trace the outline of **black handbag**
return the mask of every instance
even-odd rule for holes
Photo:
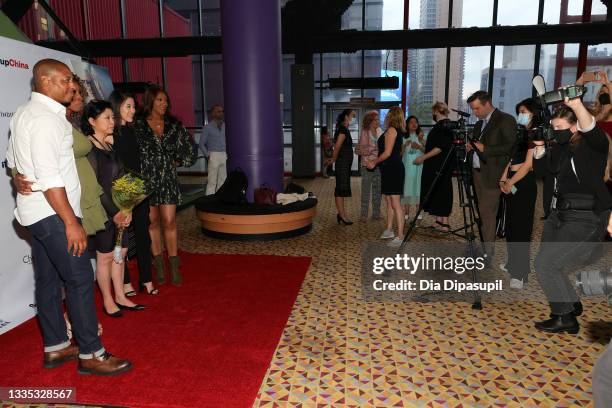
[[[506,234],[506,223],[507,203],[507,199],[505,194],[501,194],[500,199],[496,220],[496,234],[498,238],[505,238]]]

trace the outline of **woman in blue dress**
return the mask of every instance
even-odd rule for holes
[[[404,164],[405,171],[404,186],[401,202],[404,206],[406,218],[409,218],[410,210],[410,206],[415,206],[415,214],[420,202],[421,182],[422,164],[415,164],[414,160],[425,151],[425,137],[417,118],[414,116],[409,116],[407,123],[408,132],[407,137],[404,141],[402,148],[402,160]]]

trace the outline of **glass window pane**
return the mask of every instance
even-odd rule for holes
[[[451,49],[451,62],[449,92],[449,107],[469,112],[469,107],[466,101],[469,96],[477,90],[486,89],[488,82],[490,54],[490,47],[484,46],[482,47],[456,48]],[[455,118],[452,114],[450,118]]]
[[[522,25],[537,24],[538,8],[538,2],[531,0],[499,0],[497,22],[500,25]]]
[[[205,36],[221,36],[221,17],[220,0],[202,0],[202,9],[203,31]]]
[[[580,22],[583,8],[583,0],[568,0],[566,9],[561,7],[563,2],[556,0],[546,0],[544,9],[543,22],[551,24],[559,24],[576,22]]]
[[[457,24],[452,24],[457,27],[487,27],[492,25],[493,17],[493,0],[464,0],[463,3],[461,25]]]
[[[363,0],[355,0],[348,8],[343,14],[341,18],[341,29],[345,30],[349,29],[360,30],[362,29],[362,12]]]
[[[438,49],[427,49],[409,50],[408,79],[408,114],[417,116],[423,124],[432,123],[431,107],[435,101],[445,101],[446,56],[447,50],[443,48]],[[453,87],[457,85],[453,84],[449,88]]]
[[[577,65],[577,61],[579,44],[560,44],[556,45],[550,44],[541,46],[540,65],[540,74],[544,77],[547,90],[552,90],[564,85],[572,84],[576,81]]]
[[[414,1],[409,2],[409,29],[440,28],[444,28],[448,27],[448,18],[449,0],[430,0]],[[457,27],[462,27],[464,18],[465,2],[457,1],[453,1],[453,15],[452,26]],[[492,4],[491,0],[491,10],[487,21],[486,17],[485,21],[480,21],[481,25],[491,26]],[[487,5],[483,9],[481,4],[476,8],[486,13]],[[480,0],[480,3],[484,3],[490,0]],[[470,26],[475,26],[480,24],[474,23]],[[470,11],[473,15],[474,10]]]
[[[535,52],[535,46],[531,45],[525,46],[496,46],[495,63],[494,68],[492,97],[494,106],[503,111],[513,115],[515,114],[515,108],[516,104],[524,99],[532,96],[532,83]]]
[[[366,0],[366,30],[399,30],[403,29],[404,2],[409,0]]]
[[[592,72],[593,71],[605,71],[609,80],[612,80],[612,43],[602,44],[587,47],[587,64],[586,71]],[[586,84],[588,91],[584,98],[584,100],[590,104],[594,104],[598,96],[598,94],[601,84],[599,83],[592,82]]]

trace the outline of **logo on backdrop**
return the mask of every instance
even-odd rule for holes
[[[26,264],[32,264],[32,258],[30,254],[26,254],[22,259],[23,263]]]
[[[23,69],[27,70],[29,69],[29,65],[19,60],[14,58],[6,59],[0,58],[0,66],[2,66],[6,68]]]
[[[7,326],[12,323],[9,321],[5,321],[1,319],[0,320],[0,329],[1,329]]]
[[[0,111],[0,118],[11,118],[14,114],[14,112],[8,112]]]

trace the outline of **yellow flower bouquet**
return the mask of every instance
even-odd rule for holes
[[[113,181],[111,192],[113,202],[126,217],[132,213],[133,208],[144,200],[148,195],[146,190],[144,181],[130,172]],[[116,243],[113,258],[114,262],[119,264],[123,262],[122,251],[122,242],[124,227],[119,227],[117,231]]]

